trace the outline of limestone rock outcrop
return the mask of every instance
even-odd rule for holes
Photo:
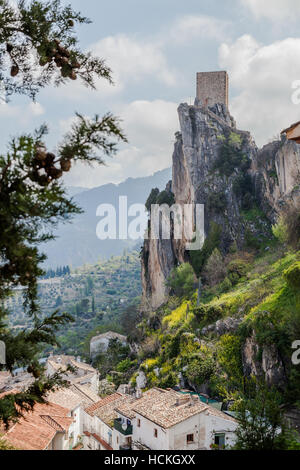
[[[233,242],[237,243],[238,248],[242,249],[249,234],[259,243],[269,232],[283,205],[295,203],[300,197],[300,145],[284,139],[273,142],[259,150],[249,132],[238,130],[234,120],[225,105],[217,104],[210,108],[203,107],[196,98],[195,105],[181,104],[178,109],[180,132],[177,132],[173,156],[172,181],[165,190],[174,194],[176,204],[205,204],[205,235],[208,235],[212,222],[218,225],[221,230],[220,248],[225,254]],[[165,283],[172,269],[179,264],[189,260],[189,253],[186,249],[186,239],[175,240],[172,234],[170,240],[150,239],[145,241],[142,254],[143,309],[154,310],[164,303],[169,293]],[[251,182],[250,192],[265,216],[248,221],[243,216],[245,197],[236,187],[246,174]],[[230,139],[244,162],[238,163],[231,172],[222,172],[218,167],[226,139]]]

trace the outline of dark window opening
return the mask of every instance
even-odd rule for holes
[[[215,437],[215,445],[217,446],[221,449],[223,449],[225,446],[225,434],[216,434]]]

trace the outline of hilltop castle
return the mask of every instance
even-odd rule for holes
[[[206,107],[210,107],[215,105],[221,103],[228,107],[228,102],[229,80],[228,73],[225,71],[214,71],[212,72],[201,72],[197,73],[197,87],[196,96],[201,105]]]

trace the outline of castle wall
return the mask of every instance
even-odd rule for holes
[[[229,82],[228,75],[226,71],[218,71],[214,72],[203,72],[197,73],[197,97],[200,101],[203,106],[214,106],[215,104],[222,103],[228,107],[228,86]]]

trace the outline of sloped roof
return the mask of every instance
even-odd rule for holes
[[[50,443],[58,431],[61,432],[67,432],[73,420],[72,418],[68,417],[69,410],[53,403],[49,403],[47,404],[36,404],[33,411],[25,413],[23,418],[20,419],[17,423],[12,425],[8,431],[4,435],[5,440],[17,449],[26,450],[44,450]]]
[[[281,134],[287,133],[287,132],[292,130],[300,124],[300,121],[298,121],[282,131],[281,130]]]
[[[114,394],[109,395],[106,397],[99,400],[95,403],[86,408],[85,411],[92,416],[96,415],[96,411],[103,407],[115,402],[117,400],[119,400],[122,395],[118,393],[114,393]]]
[[[115,407],[116,412],[121,414],[125,417],[130,419],[134,418],[136,413],[135,413],[134,409],[137,403],[137,399],[134,397],[126,397],[126,399],[120,403],[120,404],[116,409]],[[144,395],[145,396],[148,392],[145,392]]]
[[[115,394],[110,395],[99,401],[93,405],[85,409],[86,412],[92,416],[96,416],[100,419],[106,424],[110,426],[112,419],[117,418],[117,414],[115,408],[119,406],[119,404],[127,398],[125,396],[118,393],[113,393]]]
[[[171,390],[165,390],[154,388],[145,393],[144,396],[136,401],[136,405],[132,407],[133,412],[137,413],[164,428],[169,428],[193,416],[203,412],[207,412],[212,415],[220,417],[226,420],[235,421],[233,418],[210,406],[202,402],[198,399],[191,400],[187,397],[184,398],[181,394]]]
[[[81,405],[84,408],[89,406],[99,400],[99,397],[95,394],[87,387],[82,386],[77,384],[73,384],[68,388],[60,389],[54,392],[52,392],[47,396],[47,400],[56,404],[64,407],[68,409],[68,410],[72,410]]]
[[[126,336],[120,334],[115,332],[110,331],[105,333],[104,333],[91,338],[90,342],[92,343],[98,340],[103,339],[118,339],[121,341],[127,341],[127,340]]]

